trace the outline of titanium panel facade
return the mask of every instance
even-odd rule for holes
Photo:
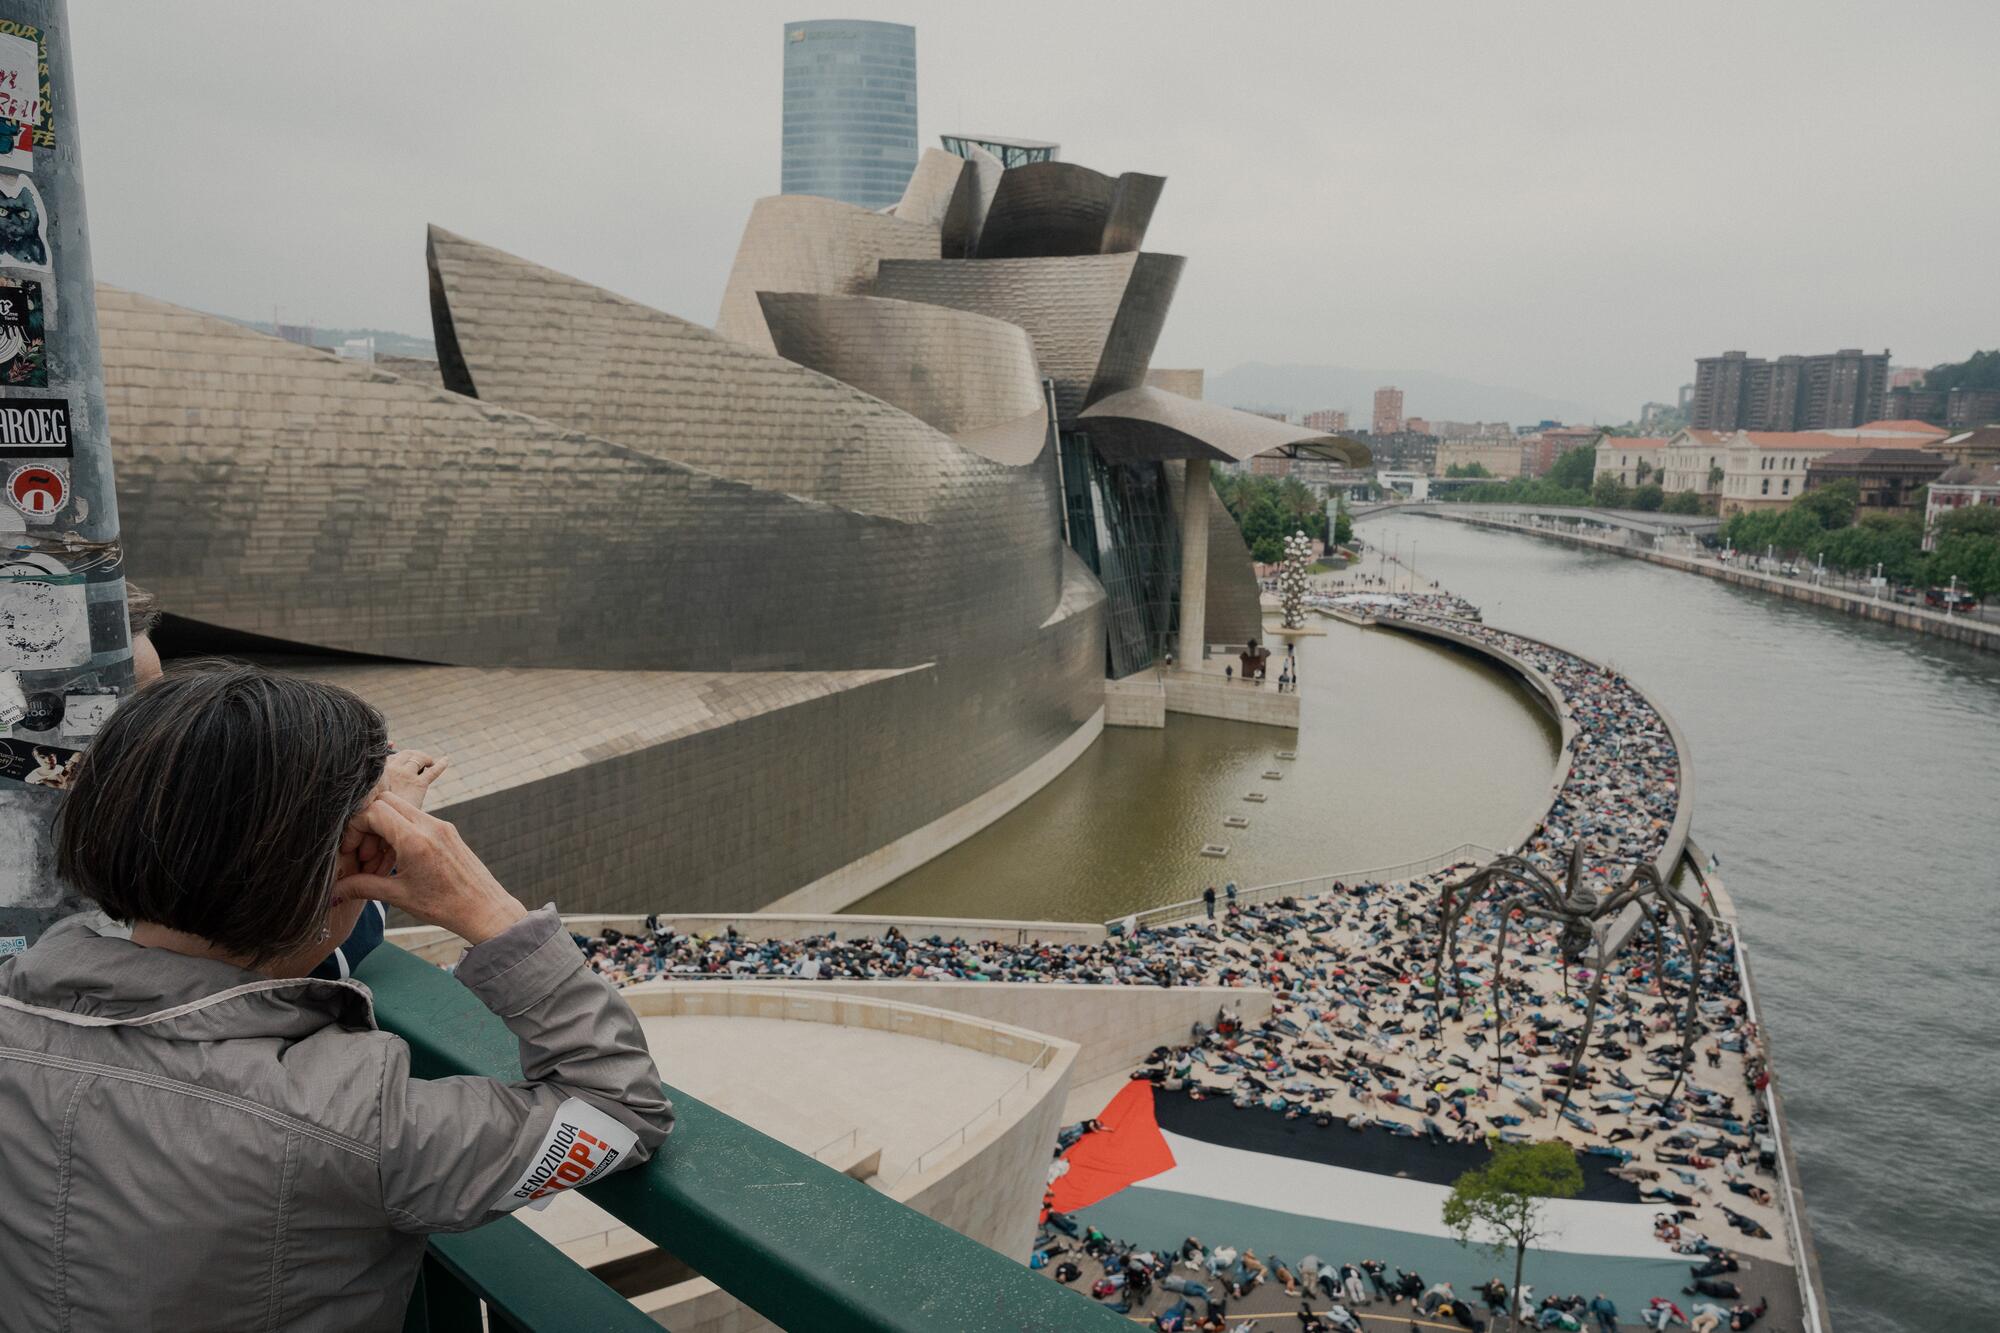
[[[943,253],[939,226],[811,196],[779,196],[761,199],[752,207],[726,287],[715,331],[727,338],[769,354],[773,346],[756,298],[759,292],[814,292],[824,294],[870,294],[880,261],[886,258],[935,259]]]
[[[871,210],[895,205],[918,161],[916,31],[908,25],[870,21],[822,20],[789,24],[785,27],[781,189],[784,194],[825,196]]]
[[[1190,398],[1143,384],[1102,398],[1083,410],[1079,420],[1091,433],[1096,446],[1114,457],[1153,458],[1200,458],[1236,463],[1281,450],[1311,453],[1355,467],[1366,466],[1371,456],[1365,446],[1341,437]]]
[[[975,451],[1011,464],[1031,464],[1044,450],[1049,422],[1032,343],[1024,330],[1000,320],[939,306],[884,298],[764,292],[761,300],[779,355],[881,399],[948,434]]]
[[[309,667],[301,672],[352,688],[384,711],[394,735],[451,754],[454,768],[438,790],[443,809],[507,887],[524,902],[558,901],[567,912],[750,912],[863,858],[985,794],[1071,738],[1102,703],[1102,590],[1080,569],[1072,602],[992,662],[960,661],[900,672],[737,675],[494,670],[378,665]]]
[[[999,653],[1044,621],[1061,596],[1061,541],[1050,525],[1055,486],[1047,468],[1006,468],[935,437],[959,484],[923,523],[865,514],[720,478],[683,464],[254,333],[211,317],[102,287],[99,296],[109,409],[120,439],[121,501],[133,573],[175,614],[240,632],[357,653],[449,664],[704,671],[901,669],[957,653]]]
[[[986,794],[1073,737],[1102,704],[1102,590],[1061,550],[1051,467],[1009,468],[964,455],[976,474],[935,525],[879,518],[718,478],[666,459],[112,289],[99,289],[111,417],[119,438],[130,568],[177,617],[300,644],[441,663],[323,667],[386,708],[401,738],[455,752],[453,817],[516,894],[584,910],[751,910],[858,860]]]
[[[1139,250],[1165,179],[1131,172],[1115,178],[1074,163],[1044,160],[1010,168],[1002,176],[980,239],[979,258],[1049,257],[1131,252]]]
[[[860,512],[923,520],[960,477],[967,460],[941,433],[855,389],[701,327],[434,227],[428,248],[434,287],[449,315],[455,348],[478,398],[764,489],[820,500]]]
[[[875,284],[875,295],[947,306],[990,316],[1024,328],[1032,337],[1041,374],[1055,381],[1058,410],[1065,421],[1075,416],[1092,397],[1142,383],[1145,368],[1137,358],[1150,355],[1184,262],[1179,256],[1128,253],[1036,259],[882,261]]]

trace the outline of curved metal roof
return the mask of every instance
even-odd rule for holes
[[[1079,422],[1089,433],[1093,445],[1108,457],[1131,459],[1203,458],[1239,463],[1262,454],[1319,457],[1362,468],[1372,460],[1369,449],[1357,441],[1193,399],[1149,386],[1141,386],[1108,395],[1080,412]]]

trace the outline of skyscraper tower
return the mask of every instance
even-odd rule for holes
[[[874,21],[818,20],[785,25],[781,192],[821,195],[875,210],[897,203],[918,160],[916,34],[912,26]]]
[[[1372,428],[1374,434],[1394,434],[1404,429],[1404,394],[1398,387],[1386,386],[1377,389],[1374,394]]]

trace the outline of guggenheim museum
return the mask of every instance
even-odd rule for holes
[[[771,196],[752,207],[714,330],[434,227],[426,243],[436,366],[357,363],[122,290],[99,289],[104,367],[130,576],[160,599],[167,652],[250,655],[354,688],[386,713],[394,736],[453,756],[443,807],[511,890],[572,912],[836,910],[970,835],[1063,771],[1104,726],[1106,683],[1258,637],[1262,618],[1247,551],[1209,483],[1210,463],[1300,450],[1365,463],[1360,445],[1201,401],[1201,374],[1150,365],[1185,260],[1142,249],[1164,179],[1043,160],[1007,168],[974,141],[951,137],[960,152],[926,151],[900,202],[881,212],[814,196]]]

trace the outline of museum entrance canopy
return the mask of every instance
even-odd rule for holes
[[[1358,441],[1228,408],[1147,385],[1109,394],[1082,410],[1076,424],[1088,432],[1092,445],[1108,459],[1119,461],[1194,459],[1239,463],[1260,455],[1320,458],[1361,469],[1371,462],[1370,449]]]

